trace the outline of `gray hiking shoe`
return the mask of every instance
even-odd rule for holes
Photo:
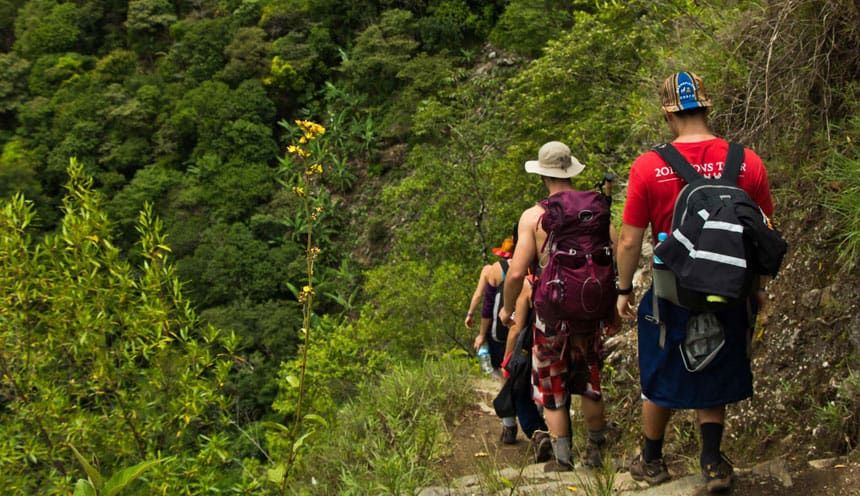
[[[667,466],[662,458],[648,462],[644,462],[640,453],[630,464],[629,469],[632,478],[637,481],[644,481],[651,485],[657,485],[669,479],[670,477]]]
[[[733,467],[730,461],[722,453],[720,463],[710,464],[703,467],[703,473],[707,487],[708,492],[723,492],[731,489],[734,477]]]
[[[541,463],[549,461],[553,455],[552,445],[550,436],[548,432],[538,430],[533,433],[531,440],[531,448],[534,459],[534,463]]]
[[[508,427],[504,425],[500,437],[500,441],[504,444],[515,444],[518,430],[516,426]]]

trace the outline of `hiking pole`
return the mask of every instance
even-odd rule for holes
[[[612,184],[614,181],[614,175],[610,172],[606,172],[603,177],[601,181],[594,185],[596,189],[597,189],[608,198],[611,200],[612,196]]]

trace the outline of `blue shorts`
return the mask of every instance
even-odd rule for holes
[[[638,308],[638,349],[641,387],[643,395],[656,404],[667,408],[678,409],[699,409],[716,407],[736,402],[751,397],[753,393],[752,375],[748,351],[748,338],[751,325],[749,312],[745,304],[717,313],[717,317],[724,326],[726,343],[706,369],[690,373],[685,367],[678,346],[684,341],[686,325],[691,312],[660,298],[660,319],[666,322],[666,335],[665,348],[659,346],[660,326],[646,319],[652,312],[653,303],[652,288],[643,296]]]

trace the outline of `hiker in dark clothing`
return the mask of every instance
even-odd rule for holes
[[[506,382],[511,381],[511,394],[515,411],[523,432],[529,440],[531,453],[535,463],[548,462],[552,456],[552,445],[545,420],[533,397],[531,382],[532,372],[532,339],[531,332],[535,316],[531,303],[531,281],[523,285],[521,292],[516,302],[514,316],[509,326],[503,365],[503,372]],[[521,362],[515,367],[511,367],[518,358]],[[511,377],[511,370],[515,375]]]
[[[752,375],[748,353],[748,333],[754,322],[754,309],[765,304],[763,282],[756,281],[761,289],[749,301],[715,314],[724,329],[724,343],[704,369],[692,372],[684,364],[680,345],[685,339],[688,323],[704,314],[688,310],[661,298],[653,298],[653,287],[644,295],[638,309],[638,353],[643,402],[642,411],[644,442],[642,452],[630,463],[630,473],[634,479],[657,484],[670,478],[663,456],[663,438],[673,409],[696,409],[702,440],[700,462],[709,492],[730,489],[734,468],[720,452],[727,405],[752,396]],[[654,150],[639,156],[632,165],[618,246],[618,290],[617,309],[623,318],[636,319],[633,276],[638,266],[641,248],[646,229],[650,225],[654,244],[660,232],[671,233],[673,205],[685,182]],[[670,76],[664,83],[660,93],[665,122],[676,137],[672,144],[699,173],[707,177],[721,176],[729,144],[711,133],[706,120],[711,103],[705,93],[701,78],[693,73],[681,72]],[[767,216],[772,215],[773,205],[766,170],[760,158],[751,150],[746,150],[737,186],[745,190]],[[653,317],[656,310],[660,319]]]
[[[500,247],[493,248],[493,253],[501,259],[484,267],[470,304],[465,323],[466,327],[471,329],[474,324],[473,317],[475,307],[482,301],[481,322],[479,333],[473,342],[476,352],[484,344],[489,346],[491,362],[494,369],[493,373],[503,385],[505,380],[500,369],[505,359],[509,333],[509,329],[497,319],[502,303],[502,286],[508,267],[508,263],[516,243],[516,232],[514,237],[505,239]],[[518,432],[517,419],[527,438],[531,439],[536,430],[547,430],[543,418],[533,401],[523,401],[520,395],[514,395],[515,416],[506,416],[501,418],[503,425],[499,440],[504,444],[515,444]]]
[[[602,363],[602,344],[601,333],[608,331],[608,322],[596,323],[591,332],[567,333],[553,324],[548,324],[542,320],[540,312],[536,312],[532,331],[534,340],[533,353],[535,400],[544,407],[544,414],[549,430],[554,456],[544,467],[545,471],[569,471],[573,469],[571,454],[570,394],[582,395],[581,408],[589,432],[584,459],[586,465],[597,466],[601,464],[606,442],[607,423],[604,404],[600,388],[600,370]],[[541,219],[545,209],[538,204],[523,212],[518,225],[519,239],[505,283],[505,302],[499,318],[504,322],[509,322],[530,267],[537,267],[548,235],[541,226]],[[561,142],[549,142],[541,147],[537,160],[526,162],[526,172],[540,174],[550,196],[576,191],[569,179],[583,170],[583,165],[572,156],[568,147]],[[575,376],[580,380],[569,380]]]

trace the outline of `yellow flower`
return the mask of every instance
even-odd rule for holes
[[[304,188],[299,186],[297,186],[292,188],[293,193],[301,197],[303,197],[305,193],[304,190]]]
[[[314,122],[306,120],[296,120],[295,122],[301,129],[306,140],[313,140],[318,136],[324,134],[326,130],[324,127]]]
[[[309,156],[309,152],[303,149],[302,147],[294,145],[289,145],[287,148],[287,152],[298,156],[302,158],[305,158]]]

